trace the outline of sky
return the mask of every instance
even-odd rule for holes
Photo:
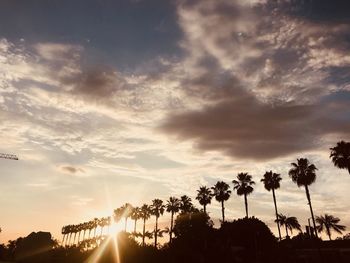
[[[337,141],[350,139],[350,2],[345,0],[120,0],[33,1],[1,0],[0,5],[0,152],[18,154],[19,161],[0,159],[1,242],[27,235],[33,231],[49,231],[59,240],[62,225],[75,224],[111,214],[113,210],[127,202],[137,206],[157,198],[165,200],[172,196],[189,195],[195,201],[196,191],[201,185],[212,186],[220,179],[230,184],[239,172],[248,172],[256,182],[255,190],[248,198],[250,214],[262,219],[277,235],[271,191],[266,191],[260,181],[265,171],[272,170],[282,175],[281,187],[276,194],[279,212],[298,218],[303,227],[310,215],[304,190],[296,186],[288,176],[291,163],[304,156],[318,167],[316,181],[310,188],[315,215],[328,213],[338,217],[350,230],[350,176],[347,171],[335,168],[329,158],[329,150]],[[226,204],[226,218],[231,220],[245,216],[243,198],[233,194]],[[217,226],[220,216],[220,205],[214,199],[207,209]],[[169,214],[160,219],[162,227],[168,226]],[[153,217],[147,227],[153,228]]]

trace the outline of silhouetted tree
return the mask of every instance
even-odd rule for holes
[[[212,192],[211,189],[206,187],[207,186],[203,186],[198,189],[200,190],[197,190],[197,194],[196,198],[203,207],[203,210],[205,214],[206,212],[206,206],[211,203],[212,196]]]
[[[145,228],[146,220],[150,218],[151,212],[150,206],[146,204],[144,204],[140,209],[140,213],[141,217],[143,220],[143,228],[142,243],[143,247],[145,244],[145,232],[146,234]]]
[[[231,190],[228,188],[230,188],[228,184],[222,181],[218,181],[212,188],[213,192],[213,195],[217,201],[221,203],[222,215],[222,222],[225,222],[225,215],[224,211],[225,209],[224,205],[224,201],[227,201],[229,198],[231,194]]]
[[[244,195],[245,207],[246,212],[246,216],[248,219],[248,205],[247,196],[252,193],[254,189],[252,186],[256,183],[252,180],[252,176],[247,173],[240,173],[237,175],[237,179],[239,180],[233,180],[232,182],[234,186],[233,189],[234,189],[238,192],[237,193],[239,196]]]
[[[186,195],[184,195],[180,197],[180,209],[181,213],[189,213],[193,211],[194,209],[194,207],[192,203],[192,199]]]
[[[133,207],[132,211],[131,212],[130,217],[133,221],[134,219],[134,232],[136,232],[137,220],[140,219],[140,208],[138,207]]]
[[[335,166],[341,169],[347,169],[349,174],[350,174],[350,142],[339,141],[336,146],[332,148],[330,148],[331,152],[330,157]]]
[[[316,218],[316,222],[318,223],[317,230],[319,232],[326,231],[327,234],[329,238],[330,241],[331,239],[331,231],[332,229],[338,233],[340,234],[347,228],[343,225],[338,224],[340,221],[340,219],[331,215],[325,214],[326,215],[318,216]]]
[[[168,201],[167,199],[166,210],[167,212],[171,213],[171,225],[169,233],[170,239],[170,244],[172,241],[173,226],[174,218],[174,214],[175,214],[180,211],[180,206],[181,204],[179,199],[175,197],[170,197]]]
[[[122,218],[124,218],[125,222],[124,231],[126,231],[127,225],[127,221],[131,214],[132,210],[132,205],[128,203],[125,204],[119,208],[115,210],[114,211],[114,215],[116,222],[120,220]]]
[[[289,217],[284,215],[280,213],[279,215],[278,213],[278,219],[275,221],[278,221],[281,226],[285,226],[286,234],[287,239],[289,237],[288,230],[288,229],[292,232],[293,229],[297,229],[297,230],[301,231],[301,227],[296,217]]]
[[[315,165],[310,163],[308,159],[304,158],[299,158],[301,159],[297,159],[297,163],[291,163],[292,167],[289,171],[289,175],[292,179],[293,182],[297,184],[298,187],[304,186],[305,187],[306,195],[310,209],[311,215],[313,222],[314,229],[316,230],[316,224],[315,221],[314,215],[311,202],[311,199],[308,186],[315,182],[316,178],[316,171],[317,169]],[[318,238],[317,231],[316,232],[315,230],[315,234]]]
[[[280,182],[282,179],[280,176],[280,174],[274,173],[271,171],[267,172],[265,172],[264,177],[264,178],[260,181],[264,183],[264,186],[267,191],[271,191],[272,190],[273,199],[274,203],[276,220],[277,226],[278,228],[279,238],[281,241],[281,235],[279,223],[277,219],[278,219],[278,212],[275,194],[275,190],[279,188],[280,188]]]
[[[157,243],[158,225],[158,218],[162,215],[163,215],[165,208],[164,204],[163,206],[163,201],[159,199],[155,199],[152,201],[151,210],[151,214],[155,216],[156,218],[155,230],[154,232],[155,242],[154,246],[157,247]]]

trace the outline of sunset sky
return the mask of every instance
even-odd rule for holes
[[[350,176],[347,171],[335,168],[329,158],[329,148],[341,140],[350,140],[350,2],[345,0],[120,0],[67,0],[37,1],[0,0],[0,152],[18,154],[19,161],[0,159],[0,211],[1,242],[27,235],[33,231],[50,231],[56,238],[61,239],[60,230],[63,225],[80,223],[98,217],[111,215],[113,209],[127,202],[138,206],[157,198],[165,200],[170,196],[189,195],[195,201],[196,190],[202,185],[213,186],[219,179],[231,184],[238,172],[249,172],[256,182],[255,190],[248,198],[250,214],[265,221],[276,235],[272,194],[266,191],[260,181],[265,171],[274,170],[282,175],[281,189],[276,191],[279,212],[296,217],[304,227],[310,215],[304,189],[296,186],[288,176],[290,163],[301,157],[307,157],[318,168],[316,181],[310,188],[315,215],[328,213],[340,218],[350,232]],[[232,220],[245,215],[243,198],[233,194],[226,204],[226,218]],[[214,200],[207,210],[216,223],[221,216],[219,203]],[[168,222],[169,215],[160,219],[163,228]],[[152,217],[149,227],[154,227]]]

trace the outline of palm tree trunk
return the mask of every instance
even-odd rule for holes
[[[246,214],[246,218],[248,218],[248,207],[247,196],[248,195],[244,194],[245,206]]]
[[[205,214],[206,212],[206,205],[203,205],[204,211]]]
[[[137,219],[135,219],[134,222],[134,233],[136,233],[137,221]]]
[[[72,233],[70,233],[68,243],[68,247],[70,245],[71,241]]]
[[[101,225],[100,237],[102,237],[103,231],[103,227]]]
[[[333,240],[331,238],[331,233],[329,228],[326,228],[329,239],[329,240]]]
[[[79,230],[78,239],[77,243],[79,243],[80,239],[81,230],[80,232]]]
[[[225,210],[224,205],[224,201],[221,201],[222,210],[222,214],[223,224],[225,222],[225,218],[224,211]]]
[[[157,247],[157,241],[158,227],[158,217],[156,217],[155,233],[155,245],[154,243],[155,247],[156,249]]]
[[[97,227],[95,227],[94,230],[93,237],[96,237],[96,231]]]
[[[277,227],[278,227],[279,239],[281,242],[281,234],[280,227],[278,219],[278,213],[276,200],[275,193],[274,189],[272,189],[273,198],[275,210],[276,219]]]
[[[92,238],[91,237],[91,230],[93,229],[89,229],[88,239]]]
[[[311,215],[313,222],[314,232],[317,239],[318,237],[317,231],[316,227],[315,220],[312,207],[311,200],[308,187],[309,186],[305,185],[306,194],[308,201],[308,202],[310,209]]]
[[[143,222],[143,231],[142,242],[142,246],[146,245],[145,244],[145,224],[146,220],[144,217]]]
[[[73,244],[75,244],[76,234],[78,233],[75,232],[73,240]]]
[[[289,237],[288,233],[288,229],[286,224],[285,223],[286,236],[287,239]]]
[[[170,233],[170,238],[169,243],[173,242],[172,241],[172,237],[173,227],[173,221],[174,213],[172,210],[171,215],[171,222],[170,231],[169,235]]]
[[[84,229],[83,234],[83,240],[84,242],[85,238],[86,229]]]

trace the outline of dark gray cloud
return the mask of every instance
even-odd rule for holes
[[[327,135],[336,134],[340,136],[349,136],[350,132],[350,92],[343,92],[331,94],[315,104],[309,105],[299,105],[292,103],[287,103],[276,105],[263,103],[257,100],[254,96],[247,94],[243,96],[228,99],[203,109],[170,116],[162,126],[161,129],[168,134],[175,135],[181,140],[192,139],[200,150],[220,150],[233,157],[263,160],[270,159],[317,148],[322,144],[322,139]],[[241,91],[237,93],[245,94]]]
[[[63,79],[62,82],[72,86],[71,92],[74,94],[86,95],[93,98],[99,99],[103,98],[107,99],[115,95],[118,91],[126,89],[129,87],[126,83],[122,76],[121,77],[118,73],[108,69],[104,69],[103,67],[90,70],[86,70],[78,74],[74,75],[69,78]]]
[[[62,166],[61,169],[62,171],[67,172],[73,174],[80,173],[78,172],[82,173],[86,173],[84,172],[86,171],[81,168],[79,168],[72,166]]]

